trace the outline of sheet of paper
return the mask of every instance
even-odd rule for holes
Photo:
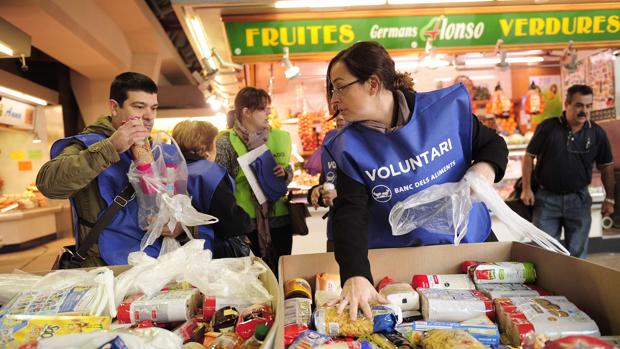
[[[250,167],[250,163],[251,163],[262,154],[266,151],[270,151],[265,144],[243,155],[238,157],[237,160],[246,177],[251,188],[253,192],[256,197],[259,204],[262,204],[267,201],[266,197],[263,192],[253,172]]]

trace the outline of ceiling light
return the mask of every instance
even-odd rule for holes
[[[286,68],[285,73],[285,77],[288,79],[292,79],[300,75],[300,69],[298,66],[294,66],[290,60],[289,55],[289,49],[288,47],[284,47],[283,52],[284,50],[284,54],[282,62],[283,62]]]
[[[274,5],[276,9],[277,8],[312,8],[335,7],[363,6],[384,5],[386,0],[282,0],[280,1],[276,1]]]
[[[525,50],[527,51],[522,51],[508,52],[507,55],[508,57],[519,56],[537,55],[541,55],[545,53],[543,50]]]
[[[243,66],[239,64],[233,62],[225,61],[221,56],[218,50],[214,47],[212,50],[212,55],[216,57],[217,61],[219,62],[222,67],[228,68],[232,68],[238,70],[243,70]]]
[[[221,101],[214,95],[211,95],[206,101],[209,105],[212,110],[214,111],[218,111],[221,109],[222,105]]]
[[[388,5],[393,5],[416,4],[438,4],[453,3],[476,2],[490,2],[495,0],[440,0],[442,1],[434,0],[387,0]]]
[[[46,106],[48,104],[45,100],[14,90],[1,86],[0,87],[0,93],[2,93],[16,98],[34,103],[42,106]]]
[[[37,132],[34,132],[34,135],[32,141],[33,144],[40,144],[42,142]]]
[[[499,58],[478,58],[474,59],[465,59],[465,66],[479,66],[492,65],[499,64],[502,60]],[[538,56],[529,56],[525,57],[509,57],[504,60],[508,63],[534,63],[543,62],[545,58]]]
[[[14,51],[8,46],[0,42],[0,53],[2,53],[8,56],[12,56],[14,55]]]
[[[190,28],[190,31],[198,48],[200,54],[205,61],[202,62],[206,64],[206,68],[216,69],[216,65],[214,61],[209,47],[208,42],[205,36],[204,29],[201,22],[199,18],[195,17],[191,18],[187,17],[187,22]]]
[[[545,58],[538,56],[530,56],[526,57],[508,57],[505,62],[512,63],[534,63],[543,62]]]

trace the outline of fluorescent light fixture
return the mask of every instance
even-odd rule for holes
[[[457,3],[480,2],[490,2],[495,0],[387,0],[388,5],[395,5],[418,4],[434,4],[439,5],[449,3]]]
[[[275,8],[313,8],[336,7],[365,6],[384,5],[385,4],[385,0],[281,0],[274,3]]]
[[[0,93],[8,95],[16,98],[34,103],[42,106],[46,106],[47,102],[44,100],[18,91],[1,86],[0,87]]]
[[[192,35],[198,47],[199,52],[203,59],[206,60],[207,68],[216,69],[216,64],[212,57],[210,48],[206,39],[204,29],[201,22],[199,18],[195,17],[191,18],[187,17],[186,19]]]
[[[214,95],[212,95],[208,97],[206,101],[209,105],[212,110],[215,111],[219,111],[222,107],[222,102]]]
[[[0,53],[2,53],[8,56],[12,56],[14,55],[14,51],[8,46],[1,42],[0,43]]]
[[[519,51],[511,52],[507,52],[507,57],[522,56],[541,55],[545,53],[543,50],[528,50],[524,51]]]
[[[426,58],[419,64],[424,67],[431,69],[436,69],[442,67],[446,67],[450,65],[450,62],[446,60],[437,59],[433,58]]]
[[[474,59],[465,59],[465,66],[479,66],[492,65],[499,64],[502,60],[499,58],[478,58]],[[506,63],[534,63],[543,62],[545,58],[538,56],[528,56],[524,57],[510,57],[506,58]]]

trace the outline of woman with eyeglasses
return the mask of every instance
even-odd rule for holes
[[[367,249],[444,244],[452,244],[454,236],[448,232],[438,233],[419,228],[400,236],[393,236],[388,219],[391,208],[398,202],[433,185],[461,180],[467,171],[474,171],[492,183],[502,178],[507,164],[508,151],[505,142],[492,130],[482,125],[472,113],[470,97],[462,84],[427,93],[416,93],[411,87],[411,78],[406,74],[397,73],[393,61],[383,46],[374,42],[359,42],[337,54],[330,63],[327,75],[331,105],[349,124],[326,144],[327,152],[337,164],[337,197],[334,204],[334,238],[335,252],[344,286],[337,308],[341,313],[348,305],[351,318],[355,319],[360,308],[366,316],[371,317],[369,302],[387,302],[374,288]],[[467,233],[462,242],[484,242],[490,234],[491,222],[488,211],[482,203],[475,203],[470,211]]]
[[[273,170],[275,175],[279,177],[286,177],[286,184],[291,183],[293,176],[293,171],[289,163],[291,154],[291,139],[288,132],[270,128],[268,121],[268,116],[271,111],[271,98],[265,90],[252,87],[245,87],[239,91],[235,98],[234,107],[228,114],[228,129],[222,132],[216,142],[217,154],[215,161],[224,167],[235,180],[235,195],[238,204],[247,212],[251,219],[252,231],[249,235],[252,245],[253,254],[262,257],[277,275],[277,263],[280,256],[290,254],[292,249],[292,232],[291,223],[285,196],[273,202],[258,203],[253,193],[245,174],[237,162],[237,158],[262,145],[266,145],[275,158],[277,165]]]

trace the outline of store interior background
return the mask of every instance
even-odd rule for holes
[[[225,129],[225,113],[236,91],[247,84],[266,89],[272,96],[275,122],[290,133],[299,156],[307,158],[314,150],[304,148],[304,140],[299,136],[301,119],[310,120],[310,128],[318,136],[325,125],[317,120],[326,118],[325,75],[328,60],[333,54],[302,55],[291,52],[290,61],[301,70],[298,77],[287,79],[281,55],[265,57],[264,61],[234,62],[222,18],[263,13],[287,14],[295,10],[277,10],[265,3],[239,2],[223,2],[212,4],[199,1],[135,0],[33,1],[5,0],[0,3],[0,42],[29,41],[24,52],[0,53],[0,91],[0,97],[16,100],[32,110],[31,123],[16,125],[0,124],[0,194],[11,201],[29,200],[39,207],[25,209],[22,201],[17,208],[0,214],[0,273],[18,268],[29,270],[48,270],[60,246],[71,243],[71,218],[68,200],[38,200],[31,186],[41,165],[49,159],[49,150],[54,141],[77,132],[108,111],[108,90],[111,79],[121,71],[131,70],[145,73],[158,82],[160,108],[155,128],[168,131],[180,120],[195,118],[210,121],[220,129]],[[394,54],[397,70],[411,72],[417,91],[429,91],[452,84],[456,75],[467,75],[477,87],[486,87],[491,93],[498,82],[514,105],[514,119],[519,119],[522,99],[527,93],[531,77],[550,77],[562,83],[567,74],[560,61],[565,47],[539,51],[533,45],[519,56],[542,56],[545,60],[540,63],[516,63],[508,68],[499,68],[494,65],[463,69],[465,59],[478,57],[481,52],[443,53],[439,50],[434,58],[449,64],[434,69],[423,67],[424,52]],[[312,216],[308,221],[310,235],[294,238],[293,254],[325,252],[323,209],[311,209]],[[615,87],[615,118],[620,117],[620,64],[619,47],[577,49],[577,60],[584,70],[590,57],[607,53],[614,63],[610,78]],[[520,174],[520,160],[525,146],[522,137],[506,137],[512,149],[506,179],[496,187],[505,197]],[[615,229],[605,231],[600,227],[600,204],[597,218],[593,219],[591,237],[596,239],[595,246],[620,246],[620,236]],[[616,159],[620,158],[620,122],[605,121],[600,124],[608,131]],[[593,259],[620,268],[620,258],[614,258],[613,248],[593,255]],[[7,93],[6,88],[38,98],[40,103]],[[600,179],[595,176],[591,194],[602,196]],[[485,100],[477,103],[478,116],[485,114]],[[501,5],[529,4],[528,0],[509,2]],[[490,51],[484,53],[487,58],[496,56]],[[304,184],[308,178],[302,177],[299,184]],[[553,3],[576,3],[570,0]],[[601,1],[580,1],[595,4]],[[491,121],[502,127],[501,121]],[[220,72],[211,75],[214,68]]]

